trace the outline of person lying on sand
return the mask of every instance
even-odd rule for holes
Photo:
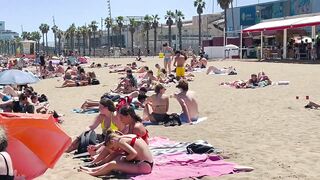
[[[320,108],[320,105],[311,101],[305,106],[304,105],[305,108],[316,109]]]
[[[207,75],[211,73],[218,74],[223,74],[232,75],[236,75],[237,73],[236,74],[236,70],[235,68],[231,66],[227,68],[218,69],[217,67],[213,66],[209,66],[206,73]]]
[[[128,94],[134,92],[137,88],[137,81],[135,77],[133,76],[131,68],[126,71],[126,77],[120,81],[116,89],[115,90],[111,90],[111,92],[115,93],[119,93]]]
[[[108,175],[112,171],[119,171],[123,173],[134,174],[148,174],[152,172],[153,164],[153,158],[150,150],[147,143],[141,138],[137,137],[137,135],[120,135],[112,131],[107,131],[105,141],[105,146],[113,152],[117,152],[111,160],[111,161],[107,163],[97,167],[89,168],[81,166],[79,170],[80,171],[87,173],[93,176],[99,176]]]
[[[164,120],[164,119],[167,115],[169,108],[169,97],[166,95],[165,94],[166,88],[161,84],[157,84],[155,87],[155,94],[154,94],[147,98],[146,102],[145,103],[144,115],[143,117],[144,120],[158,123]]]
[[[127,66],[122,66],[118,67],[115,69],[109,71],[109,73],[119,73],[127,71],[128,69],[135,70],[137,69],[137,64],[134,62],[130,64],[125,65]]]

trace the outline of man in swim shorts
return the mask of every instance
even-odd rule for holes
[[[187,56],[183,54],[179,51],[176,51],[175,54],[174,65],[176,68],[176,76],[178,80],[185,77],[185,63],[187,59]]]

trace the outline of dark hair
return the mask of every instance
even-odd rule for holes
[[[257,77],[257,75],[255,74],[251,74],[251,77],[254,77],[252,76]]]
[[[151,74],[153,75],[153,71],[152,70],[148,70],[149,71],[146,73]]]
[[[156,94],[159,94],[161,89],[165,88],[164,87],[162,84],[158,84],[155,86],[155,90],[154,90]]]
[[[139,90],[140,91],[142,91],[146,93],[149,91],[144,87],[141,87]]]
[[[116,108],[113,101],[107,98],[102,98],[99,103],[105,107],[108,108],[109,111],[111,112],[115,112],[116,110]]]
[[[140,116],[137,115],[132,107],[128,106],[123,106],[119,111],[120,114],[124,116],[129,116],[136,122],[142,122],[142,118],[141,120]]]
[[[176,54],[180,54],[182,53],[178,50],[176,51],[175,52],[175,56]]]
[[[182,79],[182,81],[181,79],[176,87],[182,89],[184,91],[188,91],[188,82],[187,81]]]
[[[38,96],[34,94],[32,94],[30,99],[38,98]]]
[[[130,69],[126,70],[126,73],[132,73],[132,71],[133,70]]]
[[[165,68],[162,68],[161,71],[164,75],[165,74],[167,73]]]
[[[139,102],[146,101],[144,100],[148,97],[147,96],[143,94],[139,94],[137,99],[138,99]]]
[[[148,66],[144,66],[144,67],[148,72],[149,68]]]
[[[163,47],[167,47],[168,45],[169,44],[165,43],[164,42]]]
[[[19,97],[19,101],[22,101],[27,99],[28,98],[23,92]]]
[[[5,151],[8,145],[8,142],[5,129],[3,129],[5,128],[0,126],[0,152],[1,152]]]

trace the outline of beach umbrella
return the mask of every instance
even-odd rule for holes
[[[225,46],[225,49],[235,49],[235,50],[239,49],[239,47],[235,45],[231,44],[229,44]]]
[[[0,84],[3,85],[10,85],[8,84],[21,85],[37,83],[39,80],[39,78],[38,78],[34,75],[32,73],[26,72],[19,70],[11,69],[13,70],[7,70],[0,73]]]
[[[51,114],[22,114],[4,113],[0,113],[0,124],[6,129],[8,138],[8,146],[7,150],[12,159],[14,169],[20,174],[24,175],[28,179],[32,179],[41,175],[49,168],[53,168],[57,161],[71,143],[71,139],[60,127],[54,120]]]
[[[298,37],[294,37],[295,44],[296,43],[298,43],[299,44],[303,42],[304,43],[309,42],[307,43],[312,43],[312,38],[311,38],[307,36],[301,36],[303,37],[299,36],[296,36]]]

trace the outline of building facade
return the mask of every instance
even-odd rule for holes
[[[17,37],[19,37],[19,34],[10,30],[6,30],[5,27],[5,23],[4,21],[0,21],[0,40],[12,40],[16,38]]]
[[[227,10],[227,31],[232,32],[232,31],[239,32],[242,26],[244,28],[254,25],[264,20],[279,18],[298,15],[316,13],[320,13],[320,0],[279,0],[273,2],[263,3],[240,7],[235,8]]]

